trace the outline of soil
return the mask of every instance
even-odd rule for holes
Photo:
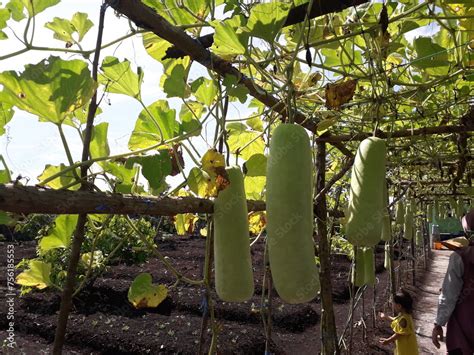
[[[177,287],[171,289],[165,301],[155,309],[135,310],[127,300],[127,294],[131,281],[141,272],[152,273],[154,283],[162,283],[170,286],[176,281],[158,259],[153,258],[141,265],[129,265],[121,264],[110,267],[95,283],[76,298],[69,320],[65,354],[196,354],[198,349],[203,310],[204,292],[201,288],[180,283]],[[219,325],[218,354],[263,354],[265,350],[265,337],[259,309],[261,302],[261,288],[263,272],[263,243],[257,243],[252,250],[256,292],[251,300],[241,303],[220,302],[214,294],[216,318]],[[275,354],[318,354],[320,350],[320,301],[318,297],[311,302],[298,305],[288,305],[275,296],[272,301],[273,322],[271,352]],[[33,292],[15,299],[15,335],[18,348],[10,353],[38,354],[51,352],[60,300],[58,292],[48,290],[41,292]],[[383,246],[377,249],[376,259],[377,281],[376,287],[367,289],[353,316],[352,345],[349,339],[351,329],[346,329],[344,346],[354,354],[391,354],[391,347],[378,345],[378,338],[391,335],[389,327],[377,320],[374,328],[373,310],[387,310],[388,292],[388,274],[383,268]],[[200,237],[176,238],[159,242],[159,247],[178,270],[188,277],[196,280],[201,277],[204,258],[204,239]],[[331,266],[335,317],[339,336],[345,328],[351,309],[349,279],[350,262],[344,255],[332,255]],[[8,326],[5,297],[6,291],[6,244],[0,244],[2,251],[0,262],[0,340],[5,340]],[[35,256],[35,242],[25,242],[15,246],[15,262]],[[209,347],[211,329],[207,327],[205,349]]]

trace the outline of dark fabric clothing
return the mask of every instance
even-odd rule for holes
[[[459,348],[463,355],[470,355],[474,354],[474,246],[471,245],[456,251],[462,258],[464,267],[463,280],[463,287],[460,294],[455,308],[447,324],[446,345],[449,353]]]

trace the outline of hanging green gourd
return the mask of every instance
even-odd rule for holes
[[[354,263],[352,269],[351,278],[352,282],[355,286],[360,287],[367,284],[373,286],[375,282],[375,262],[374,249],[371,247],[356,247],[355,254]]]
[[[433,219],[432,223],[438,223],[439,219],[439,203],[438,199],[435,198],[434,202],[433,213]]]
[[[439,215],[440,219],[445,219],[446,217],[446,204],[442,202],[442,203],[439,204]]]
[[[464,207],[462,198],[458,198],[456,206],[456,215],[458,219],[462,218],[462,217],[464,213]]]
[[[243,175],[239,167],[226,168],[230,184],[224,190],[220,191],[214,203],[214,249],[215,271],[215,285],[217,294],[222,301],[233,302],[240,302],[248,300],[252,297],[254,290],[254,286],[250,246],[247,206]]]
[[[426,210],[426,218],[428,223],[432,223],[433,219],[433,206],[432,204],[428,204]]]
[[[458,206],[458,202],[452,197],[449,197],[449,203],[451,211],[452,216],[457,215]]]
[[[413,239],[413,214],[412,209],[410,205],[406,205],[406,211],[404,219],[404,233],[403,235],[405,239],[409,240]]]
[[[405,208],[404,203],[402,200],[399,200],[396,206],[396,216],[395,220],[397,225],[401,227],[404,223]]]
[[[379,138],[374,137],[370,137],[361,142],[357,151],[351,175],[350,195],[348,209],[348,218],[346,228],[346,234],[350,243],[356,246],[364,246],[368,247],[377,244],[381,237],[383,210],[384,205],[383,200],[383,186],[385,183],[385,172],[386,150],[385,141]]]
[[[364,251],[364,257],[365,279],[365,284],[369,285],[370,286],[374,286],[375,282],[375,258],[374,249],[375,248],[371,247],[369,248],[365,248]]]
[[[388,208],[389,203],[389,199],[387,185],[386,183],[383,184],[384,188],[384,214],[382,220],[382,229],[381,240],[384,241],[389,241],[391,238],[391,221]]]
[[[384,268],[387,270],[389,270],[391,266],[391,261],[390,248],[390,244],[388,241],[386,244],[385,242],[384,253]]]
[[[415,239],[415,243],[417,247],[422,247],[424,244],[423,235],[421,229],[417,229],[416,232]]]
[[[356,287],[360,287],[364,285],[365,283],[365,274],[364,253],[363,248],[355,247],[354,250],[354,261],[352,265],[351,274],[351,281]]]
[[[307,302],[313,299],[317,294],[320,288],[319,279],[315,258],[313,238],[312,155],[309,138],[304,128],[298,125],[290,124],[281,124],[274,130],[270,143],[269,159],[267,166],[266,199],[267,215],[267,229],[268,252],[272,276],[275,288],[280,297],[285,301],[293,304]]]

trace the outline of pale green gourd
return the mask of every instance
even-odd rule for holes
[[[276,291],[283,300],[293,304],[307,302],[313,299],[320,289],[319,278],[316,265],[313,238],[313,209],[312,156],[309,138],[305,130],[301,126],[290,124],[281,124],[274,130],[270,143],[270,149],[267,167],[266,199],[267,215],[267,229],[268,252],[273,281]]]
[[[229,302],[240,302],[248,300],[253,296],[254,290],[254,285],[250,247],[247,204],[244,186],[244,181],[242,173],[239,167],[226,168],[230,183],[224,190],[220,191],[214,203],[214,249],[215,271],[215,285],[217,294],[221,300]]]
[[[385,182],[385,173],[386,151],[385,141],[379,138],[373,137],[369,137],[361,142],[357,151],[351,174],[351,178],[350,195],[348,209],[348,218],[346,228],[346,234],[350,243],[356,246],[364,246],[369,247],[375,245],[380,241],[382,230],[382,220],[384,213],[383,189]]]

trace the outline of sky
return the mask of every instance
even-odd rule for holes
[[[29,179],[29,185],[37,182],[36,177],[42,173],[46,163],[56,165],[67,161],[56,126],[50,123],[39,122],[35,116],[16,109],[16,114],[6,128],[6,133],[0,137],[0,151],[15,177],[20,175]],[[37,16],[36,21],[34,44],[40,46],[63,48],[64,42],[53,39],[53,32],[43,27],[45,23],[56,17],[71,19],[73,14],[78,11],[87,13],[94,24],[82,43],[83,49],[91,49],[95,46],[97,26],[101,1],[95,0],[63,0],[57,5],[46,10]],[[101,106],[103,113],[96,118],[96,123],[109,121],[109,144],[112,155],[128,151],[127,144],[141,107],[134,99],[123,95],[109,94],[105,105]],[[142,90],[142,98],[147,105],[159,99],[166,98],[158,84],[162,73],[162,65],[146,54],[139,35],[102,51],[100,56],[115,55],[121,59],[125,57],[131,60],[134,72],[137,65],[141,66],[145,74]],[[39,51],[31,51],[0,62],[0,71],[11,70],[22,71],[25,64],[36,63],[49,56],[51,52]],[[106,17],[103,44],[126,33],[129,28],[126,18],[117,18],[112,9],[108,9]],[[15,38],[14,33],[21,38],[26,21],[18,23],[9,20],[10,28],[4,30],[10,38],[1,42],[1,54],[4,55],[22,48],[22,44]],[[75,161],[80,161],[82,146],[77,131],[65,125],[65,132]],[[238,112],[243,108],[235,105],[230,108],[230,118],[237,118],[247,112]],[[81,56],[54,52],[65,59],[83,58]],[[429,28],[425,32],[413,31],[409,34],[411,39],[415,36],[435,31]],[[192,66],[201,75],[205,75],[205,70],[197,64]],[[206,143],[202,142],[200,147],[204,152]],[[171,99],[170,105],[178,108]],[[191,164],[187,164],[186,172]],[[167,181],[173,185],[175,181]]]

